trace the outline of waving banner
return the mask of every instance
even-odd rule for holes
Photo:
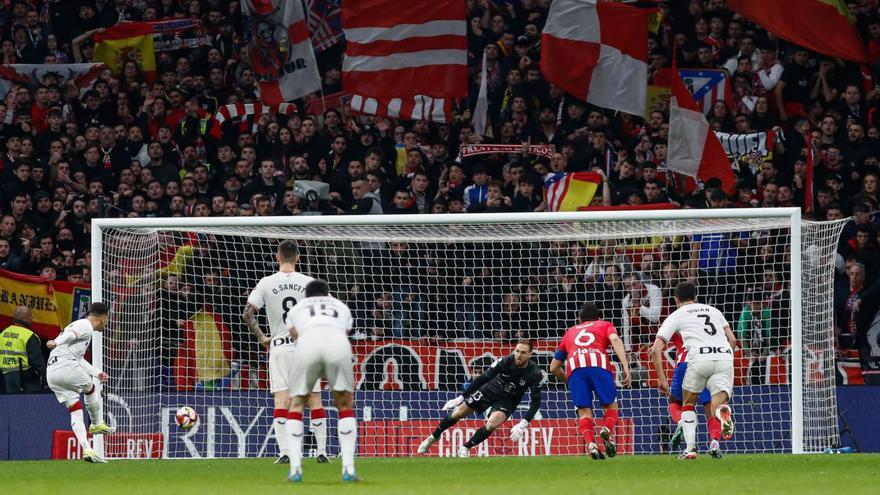
[[[743,134],[734,134],[716,131],[715,133],[721,143],[723,149],[732,163],[736,163],[742,158],[747,155],[759,157],[761,162],[773,160],[773,150],[777,134],[773,131],[760,132]]]

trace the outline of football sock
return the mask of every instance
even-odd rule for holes
[[[438,426],[432,434],[435,439],[439,439],[443,431],[445,431],[456,423],[458,421],[452,418],[448,415],[441,420]]]
[[[342,467],[343,473],[354,474],[354,460],[357,438],[357,422],[352,409],[339,412],[339,419],[337,428],[340,448],[340,452],[342,459]]]
[[[696,438],[697,418],[694,406],[682,406],[681,422],[686,443],[686,451],[696,451]]]
[[[681,404],[675,402],[671,402],[668,407],[670,416],[673,422],[677,424],[680,423],[681,417],[682,408]]]
[[[288,448],[288,454],[290,461],[290,473],[292,474],[301,471],[302,461],[303,434],[304,432],[303,417],[301,412],[294,412],[292,411],[288,413],[286,427],[290,442]]]
[[[85,403],[89,413],[91,424],[104,424],[102,401],[101,400],[100,394],[95,386],[93,384],[91,391],[85,394]]]
[[[71,418],[71,427],[80,445],[83,450],[91,449],[86,432],[81,402],[77,401],[77,402],[68,407]]]
[[[281,409],[274,409],[272,425],[279,451],[279,455],[288,455],[288,435],[286,430],[286,426],[288,411]]]
[[[595,439],[594,440],[595,431],[593,418],[586,417],[578,419],[578,429],[581,434],[585,440],[587,444],[594,443]]]
[[[609,408],[604,411],[604,418],[603,416],[604,425],[611,433],[613,436],[615,425],[617,424],[619,415],[618,414],[618,409],[614,408]]]
[[[315,435],[317,453],[326,455],[327,436],[326,413],[323,408],[318,408],[310,410],[310,431]]]
[[[713,416],[708,418],[708,428],[711,440],[721,440],[721,422]]]
[[[475,432],[471,438],[463,445],[469,449],[479,444],[488,438],[492,433],[484,426]]]

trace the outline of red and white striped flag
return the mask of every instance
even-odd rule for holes
[[[235,103],[220,106],[214,116],[210,135],[219,140],[222,136],[222,125],[227,122],[238,122],[239,126],[239,132],[257,132],[259,123],[259,119],[262,114],[273,113],[289,117],[298,111],[295,104],[289,103],[281,103],[276,106],[264,105],[260,103]]]
[[[643,116],[647,103],[647,68],[648,52],[647,45],[648,19],[656,10],[638,8],[616,3],[591,0],[553,0],[542,35],[541,70],[546,79],[571,94],[598,106]]]
[[[429,116],[439,115],[439,109],[444,109],[445,121],[451,114],[451,99],[468,96],[467,70],[466,3],[460,0],[359,0],[342,3],[342,21],[347,45],[342,72],[343,90],[353,95],[360,95],[363,103],[358,105],[363,113],[385,114],[390,116],[396,113],[406,119],[411,105],[416,115]]]
[[[352,95],[350,104],[353,111],[365,114],[408,120],[426,120],[439,123],[445,123],[452,117],[452,100],[440,98],[437,99],[420,95],[410,98],[377,99],[360,95]]]
[[[246,24],[245,34],[247,41],[249,58],[260,90],[260,98],[266,105],[277,105],[321,90],[321,82],[305,16],[302,3],[298,1],[278,0],[244,0],[241,5]]]

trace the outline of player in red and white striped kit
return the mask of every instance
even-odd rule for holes
[[[595,395],[603,409],[603,427],[600,432],[608,458],[616,455],[616,446],[613,441],[614,428],[618,420],[617,391],[607,350],[610,343],[621,363],[623,375],[621,382],[626,387],[631,385],[631,377],[628,362],[623,343],[618,336],[615,328],[610,322],[601,320],[599,308],[595,304],[587,302],[583,305],[579,317],[580,323],[568,329],[558,347],[550,366],[550,371],[561,381],[566,381],[578,415],[578,428],[588,445],[588,451],[593,459],[605,458],[598,449],[594,436],[593,396]]]

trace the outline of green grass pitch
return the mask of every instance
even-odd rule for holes
[[[880,493],[880,455],[730,455],[719,461],[704,455],[694,461],[677,461],[674,457],[658,456],[620,457],[603,461],[572,457],[438,459],[434,458],[380,459],[358,459],[357,469],[363,483],[341,484],[339,459],[328,465],[319,465],[309,458],[304,465],[304,482],[296,485],[286,482],[287,467],[273,465],[271,459],[151,461],[112,461],[108,464],[94,465],[78,461],[1,462],[0,469],[3,492],[16,495],[56,493],[105,494],[258,494],[293,493],[316,494],[432,494],[455,495],[523,494],[532,495],[557,494],[705,494],[841,494]]]

